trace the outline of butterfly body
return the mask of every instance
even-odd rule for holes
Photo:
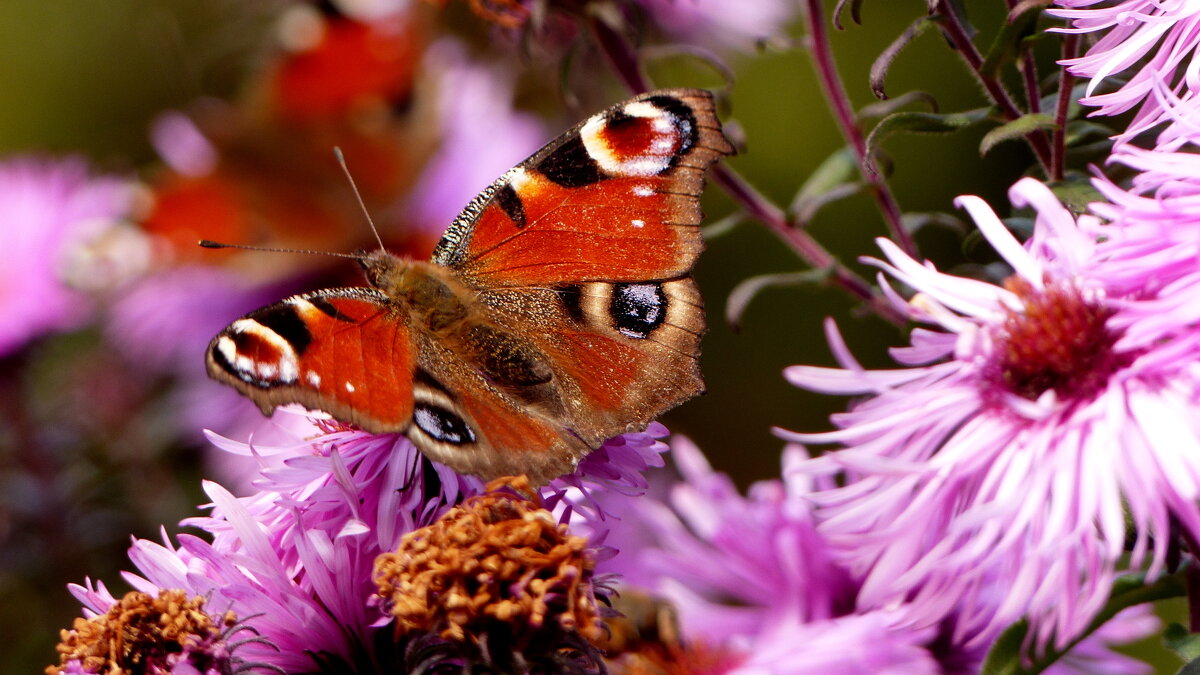
[[[732,150],[720,132],[708,93],[695,90],[668,90],[644,95],[593,116],[494,182],[453,222],[429,262],[408,260],[380,251],[360,257],[371,287],[329,289],[290,298],[242,317],[215,337],[208,350],[208,372],[253,398],[266,413],[287,402],[319,409],[370,432],[404,432],[431,458],[485,478],[525,472],[536,483],[571,470],[578,459],[614,435],[644,428],[655,416],[704,390],[696,358],[705,323],[699,292],[688,274],[700,249],[698,196],[705,167]]]

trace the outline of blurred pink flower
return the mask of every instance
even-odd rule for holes
[[[957,639],[983,640],[1027,614],[1039,647],[1065,644],[1079,635],[1104,603],[1126,554],[1126,508],[1134,537],[1127,564],[1148,567],[1151,578],[1163,570],[1174,527],[1200,536],[1200,422],[1189,412],[1200,394],[1198,372],[1172,362],[1175,344],[1128,344],[1127,299],[1109,288],[1096,243],[1107,231],[1094,216],[1073,217],[1041,183],[1024,178],[1009,193],[1014,205],[1031,205],[1038,213],[1033,237],[1022,247],[977,197],[959,198],[986,237],[1015,271],[1003,287],[945,274],[911,259],[887,242],[880,242],[890,262],[877,264],[918,293],[907,303],[890,291],[897,305],[913,319],[940,329],[915,328],[911,346],[892,351],[904,368],[871,372],[857,364],[831,326],[830,339],[842,369],[793,366],[785,374],[796,385],[828,393],[871,396],[832,420],[840,430],[817,434],[786,434],[794,440],[846,446],[810,462],[807,470],[829,474],[844,471],[850,480],[845,486],[813,494],[822,518],[821,530],[864,584],[858,601],[863,609],[909,602],[915,625],[927,625],[943,616],[948,597],[962,604],[955,625]]]
[[[443,40],[431,46],[424,56],[424,70],[437,87],[437,115],[439,147],[422,170],[422,176],[412,191],[407,209],[409,220],[439,236],[465,206],[497,178],[538,149],[548,138],[544,127],[536,117],[513,109],[515,73],[499,64],[486,64],[471,60],[464,45],[452,40]]]
[[[783,0],[636,0],[634,1],[651,15],[653,22],[675,39],[704,46],[745,51],[750,51],[761,42],[787,35],[788,24],[798,13],[800,3]]]
[[[31,339],[48,332],[75,327],[85,320],[90,310],[88,301],[63,283],[71,271],[66,267],[72,259],[72,247],[83,246],[89,236],[125,217],[130,206],[131,191],[127,183],[116,178],[94,176],[82,158],[56,159],[18,157],[0,162],[0,216],[4,224],[0,229],[0,310],[6,318],[0,324],[0,357],[12,353]]]

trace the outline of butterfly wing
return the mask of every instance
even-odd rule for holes
[[[256,402],[266,415],[279,405],[298,403],[312,409],[324,410],[336,418],[376,433],[402,431],[408,428],[413,412],[412,376],[416,358],[408,322],[384,293],[372,288],[336,288],[295,296],[253,312],[233,322],[210,342],[207,352],[207,368],[211,377],[231,385]]]
[[[528,385],[490,377],[524,411],[549,422],[566,440],[579,439],[592,449],[611,436],[645,427],[654,417],[704,390],[698,366],[699,340],[705,329],[701,298],[689,274],[701,247],[699,198],[706,168],[733,149],[723,135],[708,91],[676,89],[647,93],[589,118],[495,182],[456,219],[435,251],[433,261],[449,267],[465,282],[476,288],[496,327],[506,335],[521,336],[552,372],[552,380]],[[516,452],[529,443],[516,437],[499,452]],[[563,441],[576,460],[588,449]]]
[[[688,274],[702,248],[699,200],[704,172],[719,156],[733,152],[715,114],[711,94],[702,90],[676,89],[647,93],[589,118],[501,177],[471,203],[453,223],[435,250],[433,261],[450,267],[477,287],[537,286],[594,281],[635,281],[676,278]]]
[[[704,391],[698,360],[701,336],[705,330],[704,311],[698,288],[690,276],[670,280],[626,283],[591,282],[561,286],[554,289],[508,288],[489,291],[480,296],[484,303],[497,308],[495,315],[500,322],[518,320],[508,330],[519,331],[523,316],[538,315],[538,333],[526,332],[528,339],[544,355],[553,375],[553,389],[562,405],[541,403],[541,409],[593,448],[614,435],[642,428],[663,412]],[[538,393],[531,392],[529,407],[538,407]]]
[[[413,384],[415,409],[408,437],[428,456],[457,470],[490,480],[498,476],[526,474],[536,486],[572,470],[578,460],[590,450],[590,446],[555,419],[485,374],[487,367],[480,367],[479,359],[465,358],[461,351],[430,335],[418,335],[419,361]]]

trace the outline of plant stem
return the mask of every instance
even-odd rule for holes
[[[882,318],[898,326],[904,326],[907,320],[886,300],[874,292],[873,288],[861,277],[839,263],[837,259],[804,230],[793,226],[788,220],[783,210],[771,202],[726,165],[718,164],[711,171],[711,179],[740,205],[748,216],[764,225],[814,268],[829,270],[830,281],[866,303]]]
[[[1056,129],[1052,137],[1051,180],[1060,181],[1065,177],[1066,129],[1069,109],[1073,99],[1072,92],[1075,78],[1067,69],[1062,68],[1058,95],[1056,103],[1055,116]],[[1063,35],[1062,46],[1062,59],[1074,58],[1077,54],[1079,41],[1079,34],[1068,34]]]
[[[1010,121],[1020,118],[1022,113],[1000,81],[982,71],[983,59],[953,9],[947,6],[945,0],[938,0],[935,10],[944,33],[956,50],[961,56],[997,107],[1005,120]],[[1050,176],[1051,149],[1049,142],[1044,134],[1039,131],[1026,135],[1026,140],[1046,175]]]
[[[865,140],[836,67],[824,20],[824,16],[820,0],[806,0],[805,8],[808,27],[808,44],[818,78],[837,123],[855,154],[861,175],[878,204],[893,240],[905,252],[915,257],[918,251],[910,235],[903,225],[901,210],[891,190],[875,168],[873,160],[868,155]]]

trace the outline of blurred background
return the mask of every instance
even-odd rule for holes
[[[506,29],[500,8],[490,22],[460,2],[318,4],[272,0],[77,0],[71,3],[0,2],[0,309],[9,328],[0,333],[0,598],[0,671],[34,673],[55,659],[52,646],[79,608],[64,586],[91,576],[117,586],[130,536],[156,538],[196,511],[201,477],[238,486],[201,430],[269,442],[271,431],[252,404],[204,377],[203,349],[213,334],[242,313],[290,294],[336,284],[360,285],[356,265],[335,258],[197,248],[196,239],[346,252],[369,245],[372,237],[331,154],[340,146],[390,249],[423,258],[460,208],[495,177],[581,118],[628,95],[598,54],[567,27],[548,24],[537,36]],[[832,316],[864,365],[886,367],[886,348],[903,343],[898,328],[871,315],[841,290],[817,284],[765,288],[746,305],[736,330],[725,318],[729,293],[752,276],[803,271],[805,264],[763,226],[736,218],[736,205],[711,185],[705,195],[709,245],[696,270],[711,320],[702,358],[709,393],[664,416],[670,431],[688,436],[742,485],[778,474],[780,443],[770,429],[822,430],[847,401],[800,392],[783,381],[781,370],[791,364],[833,365],[821,322]],[[843,146],[801,40],[797,2],[662,1],[630,20],[649,71],[658,86],[700,86],[718,89],[721,113],[742,152],[728,163],[776,204],[788,206],[809,174]],[[1002,209],[1006,189],[1031,162],[1025,146],[1007,143],[980,157],[981,128],[943,136],[897,136],[886,143],[892,186],[905,212],[948,212],[956,194],[977,193]],[[831,33],[839,70],[856,108],[873,102],[867,75],[876,56],[923,10],[922,3],[874,3],[863,7],[863,22]],[[932,30],[907,48],[887,76],[889,93],[923,89],[946,111],[984,106],[976,85]],[[878,252],[871,239],[886,234],[873,201],[862,193],[825,206],[811,223],[810,233],[864,276],[874,276],[857,258]],[[945,269],[982,269],[994,259],[952,224],[918,231],[921,252]],[[1002,2],[967,2],[974,23],[985,31],[1000,25]],[[34,233],[19,230],[24,222],[46,223]]]

